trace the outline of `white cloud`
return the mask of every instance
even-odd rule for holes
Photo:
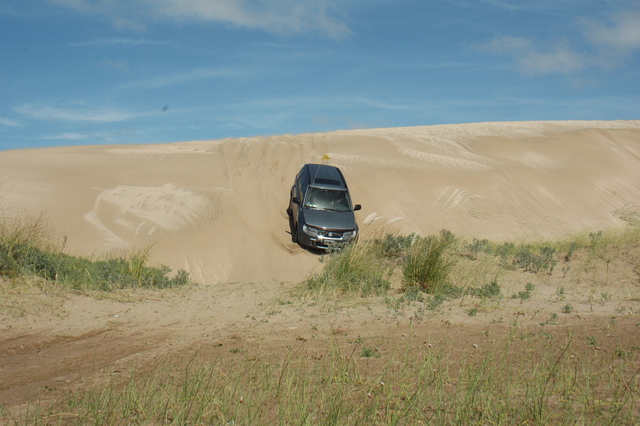
[[[236,78],[241,75],[246,73],[247,70],[202,68],[167,76],[163,76],[141,81],[134,82],[119,86],[122,88],[155,89],[163,87],[185,84],[197,81],[219,78]]]
[[[47,136],[42,137],[42,139],[51,140],[79,140],[96,137],[96,135],[92,133],[68,132],[59,134],[55,135]]]
[[[89,6],[89,2],[86,0],[51,0],[52,3],[77,9],[83,9]]]
[[[190,20],[230,24],[243,28],[257,29],[279,34],[320,33],[330,37],[337,38],[349,33],[349,28],[339,16],[338,10],[333,4],[340,4],[335,0],[281,0],[277,1],[269,0],[155,0],[151,1],[141,0],[48,0],[56,5],[73,9],[83,13],[102,14],[109,16],[117,27],[125,29],[144,30],[144,21],[150,18],[176,20]]]
[[[529,38],[506,36],[478,46],[483,50],[491,53],[505,55],[513,57],[523,74],[531,76],[550,74],[576,74],[587,68],[592,67],[610,68],[618,62],[640,49],[640,13],[629,11],[617,13],[607,25],[600,21],[582,22],[582,33],[575,32],[581,39],[577,40],[581,48],[577,49],[565,42],[557,42],[541,49],[540,44]]]
[[[8,127],[21,127],[21,125],[18,121],[2,117],[0,117],[0,124],[1,124]]]
[[[22,115],[39,120],[68,121],[75,122],[94,122],[99,123],[120,122],[128,120],[137,116],[136,114],[127,113],[108,109],[98,110],[89,110],[85,108],[63,108],[47,106],[35,106],[30,104],[26,104],[15,108],[16,112]]]
[[[132,46],[155,45],[170,45],[171,42],[151,40],[147,39],[133,38],[101,38],[99,39],[91,40],[69,44],[73,47],[101,47],[108,46],[127,45]]]
[[[534,49],[534,45],[531,39],[518,37],[507,36],[505,37],[497,38],[480,46],[484,50],[493,53],[499,54],[516,52],[525,50],[529,51]]]
[[[332,15],[333,8],[328,0],[307,0],[303,2],[296,0],[282,0],[277,2],[270,0],[158,0],[155,6],[155,11],[169,17],[180,16],[200,20],[230,23],[242,27],[257,28],[276,33],[294,33],[321,32],[333,37],[339,37],[349,32],[347,25]]]
[[[591,42],[602,47],[613,49],[620,53],[625,54],[640,48],[640,13],[636,12],[627,12],[615,15],[612,20],[612,25],[607,26],[599,22],[586,24],[585,35]]]
[[[558,43],[546,51],[541,51],[532,40],[528,38],[510,37],[504,37],[492,41],[481,46],[482,49],[491,53],[509,55],[515,58],[521,71],[526,75],[533,76],[557,73],[564,74],[571,74],[579,71],[585,68],[587,60],[583,55],[573,50],[567,45],[563,43]]]
[[[571,48],[563,44],[557,44],[551,50],[544,52],[540,52],[536,50],[530,50],[523,55],[519,59],[521,70],[528,75],[541,75],[557,73],[566,74],[573,74],[585,68],[586,62],[586,58],[581,54],[572,50]]]
[[[123,60],[116,60],[108,59],[103,62],[103,63],[106,67],[112,68],[122,73],[128,74],[131,72],[129,66],[127,62]]]
[[[498,7],[510,10],[518,10],[518,7],[509,3],[504,1],[492,0],[483,0],[484,2],[492,5]]]
[[[123,17],[116,17],[113,22],[113,25],[117,28],[121,30],[126,30],[136,32],[143,32],[146,30],[146,26],[141,22],[136,20]]]
[[[41,136],[40,139],[45,140],[63,140],[72,141],[95,140],[99,141],[103,143],[111,141],[115,141],[121,143],[122,139],[130,136],[136,133],[129,130],[121,129],[113,132],[105,131],[94,132],[88,131],[64,132],[56,134],[46,135]]]

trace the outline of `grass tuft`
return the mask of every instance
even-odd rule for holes
[[[324,269],[319,273],[311,275],[305,282],[306,288],[328,294],[337,290],[345,292],[357,292],[364,296],[372,294],[382,294],[390,288],[389,280],[384,277],[388,274],[388,267],[377,260],[377,254],[373,245],[365,242],[357,242],[348,245],[342,249],[326,256]]]
[[[435,293],[445,285],[450,273],[456,262],[454,258],[446,254],[446,250],[451,247],[455,240],[452,234],[447,231],[442,231],[439,235],[433,236],[417,238],[408,250],[403,265],[403,283],[405,287],[417,286],[422,290],[428,293]]]
[[[13,280],[24,279],[30,276],[35,276],[62,286],[74,289],[107,291],[128,288],[169,288],[183,286],[191,283],[187,271],[180,270],[170,278],[171,269],[167,266],[154,267],[148,264],[150,249],[145,249],[134,253],[127,258],[119,258],[96,260],[69,255],[56,247],[48,237],[48,231],[41,220],[28,220],[26,221],[5,221],[0,224],[0,276]]]

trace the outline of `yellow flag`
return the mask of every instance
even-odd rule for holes
[[[322,161],[327,160],[331,159],[330,158],[327,154],[324,154],[323,158],[322,156]]]

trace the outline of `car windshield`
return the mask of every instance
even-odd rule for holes
[[[305,200],[304,207],[319,210],[329,210],[343,212],[351,211],[351,205],[347,191],[324,189],[309,187]]]

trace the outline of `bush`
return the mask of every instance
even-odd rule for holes
[[[455,239],[451,233],[447,231],[442,231],[439,235],[416,239],[408,251],[403,266],[403,283],[405,287],[416,286],[428,293],[433,293],[438,291],[438,289],[444,285],[453,267],[456,263],[454,259],[448,256],[445,252],[453,243]]]
[[[382,257],[390,259],[402,259],[411,246],[413,241],[417,236],[416,234],[406,235],[387,234],[384,239],[375,241],[374,244],[378,247]]]
[[[493,279],[490,283],[483,286],[479,288],[471,288],[468,292],[469,294],[483,299],[501,296],[501,289],[498,283],[497,284],[497,279]]]
[[[52,263],[50,252],[52,252],[52,246],[46,237],[42,220],[38,219],[28,219],[23,222],[19,220],[5,220],[0,221],[0,275],[10,278],[15,278],[22,275],[26,269],[27,271],[36,270],[44,270],[43,274],[51,271],[48,265]]]
[[[132,255],[129,259],[119,258],[103,260],[94,260],[68,255],[54,248],[45,237],[44,229],[39,221],[26,225],[4,223],[0,224],[0,275],[11,279],[32,275],[76,289],[107,290],[142,287],[165,288],[181,286],[190,283],[188,272],[181,270],[172,278],[167,277],[171,270],[168,266],[152,267],[147,265],[149,252],[144,250]]]
[[[311,275],[305,282],[307,288],[313,290],[323,290],[338,289],[343,291],[358,292],[363,296],[371,294],[382,294],[389,289],[390,284],[384,277],[387,268],[380,262],[372,245],[365,243],[353,243],[348,245],[341,250],[328,255],[325,266],[320,274]]]
[[[130,259],[119,258],[104,260],[92,261],[80,258],[71,258],[58,273],[58,280],[73,288],[79,289],[86,288],[105,291],[128,288],[172,288],[190,284],[188,272],[180,269],[174,277],[168,278],[171,270],[168,266],[153,267],[147,266],[146,256],[135,255]]]
[[[531,247],[526,246],[518,250],[515,256],[515,261],[519,267],[529,272],[537,273],[543,271],[547,271],[552,272],[556,263],[554,259],[555,249],[547,246],[540,247],[539,254],[534,253]]]

